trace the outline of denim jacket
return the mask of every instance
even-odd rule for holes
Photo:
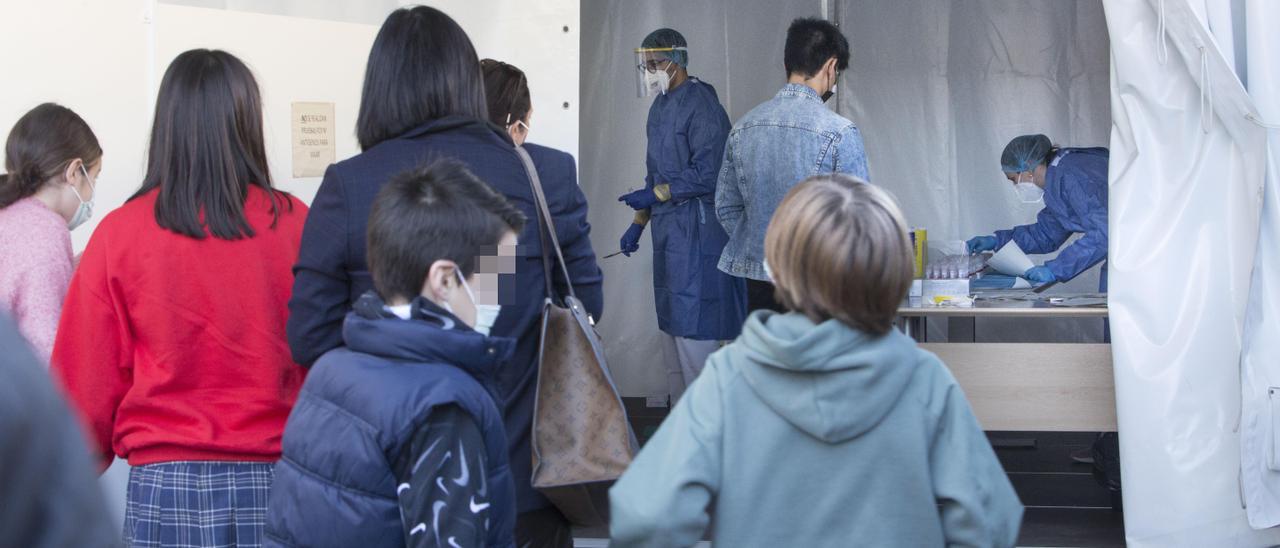
[[[770,100],[757,106],[736,123],[730,132],[718,181],[715,201],[717,216],[730,237],[717,267],[730,275],[768,282],[762,266],[765,232],[775,210],[792,187],[806,178],[823,173],[845,173],[868,180],[868,169],[862,139],[856,126],[849,120],[826,108],[815,91],[805,85],[788,83]]]

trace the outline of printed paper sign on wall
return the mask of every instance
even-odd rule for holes
[[[334,137],[334,103],[316,102],[293,102],[292,107],[292,177],[321,177],[328,166],[334,162],[336,157]]]

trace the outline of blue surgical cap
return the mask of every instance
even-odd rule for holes
[[[1010,141],[1003,151],[1000,160],[1002,171],[1006,173],[1019,173],[1029,171],[1044,161],[1052,146],[1050,139],[1042,134],[1018,136]]]
[[[676,47],[687,48],[687,43],[685,39],[678,31],[668,28],[662,28],[652,32],[645,37],[641,45],[642,48],[672,48]],[[687,50],[676,50],[668,53],[670,59],[677,64],[687,69],[688,65],[688,55]]]

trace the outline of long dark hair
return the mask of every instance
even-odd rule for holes
[[[72,160],[79,158],[87,169],[101,158],[102,150],[96,137],[86,122],[71,109],[52,103],[44,103],[23,115],[14,126],[9,134],[5,148],[5,169],[7,173],[0,176],[0,208],[4,208],[18,201],[35,194],[45,182],[63,173]]]
[[[273,188],[264,147],[261,99],[255,78],[246,65],[232,54],[218,50],[197,49],[181,53],[168,67],[159,88],[146,171],[142,187],[131,199],[135,199],[157,188],[159,192],[155,207],[156,222],[165,229],[201,240],[208,235],[227,240],[254,236],[254,231],[245,217],[244,206],[250,185],[262,187],[271,197],[274,228],[283,204],[293,207],[286,194]]]
[[[367,150],[381,142],[393,138],[430,121],[452,115],[459,115],[483,120],[487,118],[484,88],[477,55],[471,41],[461,27],[445,13],[431,7],[417,6],[398,9],[388,16],[375,39],[367,63],[357,124],[357,136],[362,150]]]
[[[490,121],[501,127],[506,127],[515,122],[524,120],[531,110],[531,99],[526,76],[520,69],[507,63],[485,58],[481,63],[488,111]]]

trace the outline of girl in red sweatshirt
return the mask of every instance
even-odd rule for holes
[[[164,75],[157,101],[146,173],[141,189],[124,205],[106,216],[93,234],[68,291],[52,357],[53,370],[84,417],[105,466],[117,455],[131,463],[124,539],[131,546],[257,546],[284,425],[305,374],[291,359],[284,331],[292,282],[291,265],[296,256],[307,208],[295,198],[272,187],[265,154],[260,93],[252,73],[239,59],[223,51],[193,50],[177,56]]]

